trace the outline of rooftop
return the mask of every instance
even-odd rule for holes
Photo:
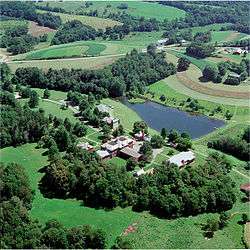
[[[111,108],[108,106],[104,104],[100,104],[96,106],[96,107],[99,111],[105,113],[103,112],[110,113],[111,112]]]
[[[181,166],[182,166],[189,161],[191,161],[195,159],[195,156],[193,152],[191,151],[185,151],[187,152],[182,152],[171,157],[166,161],[173,164],[175,164],[180,167]]]
[[[108,157],[110,154],[108,151],[104,150],[98,150],[96,151],[97,155],[98,155],[102,158]]]
[[[128,147],[124,147],[126,148],[123,148],[120,152],[134,158],[140,158],[141,156],[141,154],[132,149]]]

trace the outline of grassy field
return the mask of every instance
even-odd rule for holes
[[[129,108],[125,105],[118,101],[111,99],[103,99],[101,102],[107,105],[111,105],[113,108],[112,112],[113,116],[119,118],[121,122],[121,123],[125,129],[125,130],[130,131],[134,128],[133,127],[134,122],[142,120],[137,113]],[[158,133],[156,131],[150,128],[149,131],[152,134]]]
[[[221,43],[226,42],[239,40],[245,37],[247,35],[245,34],[233,31],[213,31],[211,35],[212,35],[212,42],[216,42]]]
[[[111,211],[107,211],[100,209],[94,209],[82,206],[81,201],[71,200],[49,199],[44,198],[39,191],[38,187],[38,183],[43,174],[37,171],[47,165],[47,157],[42,155],[44,150],[35,148],[36,144],[27,144],[16,148],[10,147],[1,150],[1,162],[11,162],[14,160],[24,166],[30,179],[32,187],[36,192],[31,213],[32,218],[38,218],[41,223],[45,223],[48,219],[56,218],[66,226],[74,226],[84,224],[90,224],[96,227],[101,228],[107,232],[108,246],[110,247],[114,241],[115,237],[119,235],[131,224],[136,223],[137,231],[128,235],[128,239],[132,241],[134,248],[191,248],[244,248],[241,240],[242,232],[242,226],[236,223],[240,220],[240,215],[234,216],[230,221],[229,225],[224,229],[216,232],[214,238],[207,240],[202,236],[201,225],[206,222],[207,218],[217,217],[217,214],[205,214],[193,217],[181,218],[174,220],[168,220],[158,219],[146,213],[138,213],[132,212],[130,208],[123,209],[118,208]],[[241,195],[239,192],[238,200],[231,212],[247,212],[247,205],[240,202]],[[247,180],[239,176],[234,171],[230,174],[238,186]],[[114,158],[117,164],[116,158]]]
[[[58,2],[50,2],[48,6],[55,7],[59,7],[63,8],[67,11],[77,13],[77,11],[88,11],[97,9],[99,14],[102,15],[106,8],[106,13],[117,13],[120,11],[124,11],[129,14],[135,16],[140,17],[142,16],[146,18],[155,18],[158,20],[162,20],[166,19],[171,20],[176,18],[185,17],[185,11],[172,7],[168,6],[164,6],[156,3],[150,3],[139,1],[112,1],[108,2],[104,1],[93,1],[91,5],[86,9],[83,2],[79,2],[75,1],[74,2],[64,1],[63,5]],[[121,10],[117,8],[121,3],[126,3],[129,9]],[[44,5],[44,3],[39,3],[39,5]],[[111,6],[107,8],[107,5]]]
[[[99,69],[111,64],[122,56],[119,55],[113,55],[109,56],[98,57],[80,58],[61,59],[49,60],[39,60],[25,61],[19,62],[11,61],[13,62],[8,62],[8,65],[13,73],[16,69],[20,67],[36,67],[40,68],[44,70],[48,70],[49,68],[58,69],[66,68],[71,69],[71,68],[78,69]]]
[[[89,16],[77,15],[61,13],[58,13],[54,12],[53,14],[57,16],[60,16],[62,20],[64,23],[68,21],[77,20],[81,21],[83,24],[88,25],[96,29],[104,29],[108,27],[112,27],[116,25],[120,25],[121,23],[117,21],[114,20],[101,18]],[[46,12],[47,11],[37,10],[37,12],[42,13]]]
[[[43,45],[48,47],[46,48],[42,47],[41,49],[37,48],[33,51],[23,54],[17,55],[12,57],[12,60],[33,60],[44,59],[61,58],[74,57],[93,56],[108,55],[121,54],[125,54],[129,52],[133,49],[141,50],[147,47],[148,44],[155,42],[161,38],[163,32],[135,32],[137,33],[132,33],[124,38],[123,40],[104,40],[98,39],[94,41],[80,41],[66,44],[51,46],[47,43]]]

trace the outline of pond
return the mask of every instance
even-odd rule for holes
[[[193,139],[198,138],[207,134],[224,125],[225,123],[223,120],[213,119],[203,115],[193,115],[187,112],[181,111],[175,108],[168,107],[154,102],[148,101],[144,103],[133,104],[129,103],[126,99],[122,99],[122,103],[136,112],[148,125],[150,127],[160,132],[163,127],[169,130],[174,129],[178,130],[180,132],[187,132]]]

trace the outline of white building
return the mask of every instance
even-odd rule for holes
[[[77,144],[77,146],[88,151],[93,151],[94,149],[94,147],[87,142],[84,142]]]
[[[119,125],[120,124],[120,120],[117,118],[111,117],[112,116],[108,117],[105,117],[101,120],[107,123],[112,129],[116,129]]]
[[[106,150],[97,150],[96,152],[98,156],[102,159],[105,159],[110,158],[110,153]]]
[[[182,152],[171,157],[166,161],[169,162],[169,163],[177,165],[179,167],[181,167],[190,163],[195,160],[195,156],[193,152],[192,151],[188,151],[186,152]]]

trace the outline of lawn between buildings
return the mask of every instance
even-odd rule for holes
[[[32,187],[36,192],[31,213],[32,217],[38,219],[43,224],[48,220],[53,218],[57,219],[67,227],[85,224],[90,224],[97,228],[102,228],[107,234],[108,247],[111,247],[116,237],[122,234],[129,225],[134,224],[137,231],[124,237],[131,241],[134,248],[187,248],[213,248],[217,247],[224,248],[243,248],[244,246],[242,242],[243,226],[238,224],[240,217],[240,213],[248,212],[247,204],[240,201],[242,195],[238,189],[238,198],[234,208],[228,212],[237,214],[230,219],[229,225],[222,230],[216,232],[214,237],[208,240],[203,237],[201,228],[208,218],[218,217],[218,214],[204,214],[171,220],[159,219],[145,212],[141,213],[132,212],[131,208],[115,208],[114,210],[108,211],[101,209],[95,209],[83,206],[80,201],[69,199],[65,200],[59,199],[48,199],[43,197],[38,188],[38,184],[43,174],[38,171],[48,164],[47,156],[43,154],[45,150],[36,148],[36,144],[27,144],[17,147],[8,147],[1,150],[1,161],[6,162],[12,162],[14,160],[24,166],[30,179]],[[104,99],[103,103],[113,106],[113,114],[120,119],[126,130],[131,131],[134,120],[135,121],[141,120],[137,114],[121,103],[117,101],[109,99]],[[59,105],[44,101],[40,101],[39,107],[43,107],[45,112],[49,112],[63,118],[67,116],[70,120],[75,119],[71,110],[61,110]],[[202,157],[197,157],[195,167],[204,160],[208,152],[205,143],[206,139],[201,139],[194,143],[194,148],[196,155],[201,154]],[[150,167],[159,164],[168,158],[169,148],[164,147],[162,152],[155,158]],[[237,188],[243,183],[247,181],[245,177],[233,171],[230,174],[236,184]],[[66,93],[58,91],[51,91],[51,100],[59,101],[66,98]],[[116,157],[107,162],[110,164],[114,164],[120,167],[125,165],[126,161]],[[237,167],[239,162],[236,158],[231,157]],[[40,96],[44,91],[40,89],[36,89]],[[67,115],[63,113],[66,111]]]

